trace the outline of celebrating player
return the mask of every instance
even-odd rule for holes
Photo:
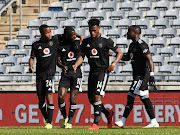
[[[68,128],[72,128],[72,121],[74,114],[76,110],[76,98],[79,90],[80,92],[81,90],[82,75],[80,67],[80,65],[75,73],[73,70],[72,65],[74,65],[76,61],[79,56],[79,43],[75,41],[77,35],[82,41],[82,36],[74,32],[76,31],[71,27],[66,27],[64,30],[64,34],[62,35],[57,35],[59,44],[58,43],[59,49],[59,54],[57,54],[61,57],[58,57],[58,66],[63,69],[63,70],[61,74],[61,78],[59,84],[59,88],[58,103],[61,113],[62,114],[64,119],[63,120],[61,126],[62,127]],[[67,93],[69,88],[70,88],[70,100],[69,115],[67,118],[66,110],[65,97]]]
[[[100,29],[100,25],[99,27],[100,21],[97,19],[92,19],[88,21],[90,36],[83,40],[81,53],[78,59],[74,65],[73,64],[74,71],[76,71],[82,63],[85,55],[87,56],[89,65],[90,65],[90,69],[88,81],[88,94],[89,102],[93,105],[94,109],[94,113],[95,119],[94,117],[94,122],[90,128],[88,129],[93,130],[99,129],[99,128],[98,124],[100,120],[100,115],[102,111],[105,115],[108,121],[108,128],[112,128],[112,120],[113,114],[112,110],[106,110],[104,106],[101,101],[101,96],[103,97],[105,93],[105,89],[107,82],[109,74],[109,71],[113,71],[116,65],[119,61],[123,55],[120,49],[116,46],[114,48],[114,42],[110,39],[103,37],[99,31]],[[109,49],[110,49],[117,53],[115,61],[109,66]]]
[[[57,57],[57,42],[52,36],[50,27],[46,25],[41,25],[39,29],[41,34],[41,39],[40,37],[39,41],[34,42],[32,45],[31,55],[29,61],[29,68],[30,72],[33,72],[34,68],[33,65],[34,61],[34,57],[36,57],[37,61],[36,66],[36,84],[37,94],[39,102],[39,109],[40,109],[43,116],[46,121],[46,125],[45,128],[50,129],[52,128],[52,121],[54,108],[53,99],[53,93],[55,92],[54,87],[54,76],[56,71]],[[48,105],[46,105],[45,101],[45,97],[46,98]]]
[[[120,121],[114,123],[119,127],[123,127],[125,124],[127,118],[131,111],[133,107],[135,97],[138,95],[145,106],[145,108],[151,120],[150,124],[146,126],[146,128],[157,127],[159,127],[159,125],[154,115],[154,112],[152,104],[149,98],[148,83],[149,81],[150,85],[153,85],[155,83],[154,76],[154,66],[153,62],[148,45],[144,41],[140,39],[141,30],[139,26],[136,26],[134,25],[129,27],[127,35],[127,39],[131,39],[133,42],[130,44],[129,49],[127,55],[124,55],[122,59],[122,60],[127,61],[131,60],[132,67],[133,71],[133,82],[128,93],[127,99],[127,103],[123,116]]]

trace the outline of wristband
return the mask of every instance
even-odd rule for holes
[[[150,76],[154,76],[154,72],[150,72]]]

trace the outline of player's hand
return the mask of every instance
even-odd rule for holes
[[[116,65],[115,64],[111,64],[108,68],[108,71],[114,71]]]
[[[149,85],[153,86],[155,83],[155,81],[154,76],[150,76],[149,81]]]
[[[33,66],[30,66],[29,68],[29,72],[32,73],[34,73],[34,70]]]
[[[72,65],[72,66],[74,70],[75,73],[76,71],[78,66],[76,64]]]
[[[64,65],[63,70],[66,74],[68,69],[68,68],[69,67],[65,66]]]

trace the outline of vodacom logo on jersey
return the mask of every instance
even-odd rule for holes
[[[45,55],[41,57],[47,57],[51,55],[50,53],[50,49],[49,48],[45,48],[43,51],[43,52]]]
[[[97,55],[97,51],[94,47],[91,51],[92,55]]]
[[[69,58],[73,58],[74,56],[74,52],[69,52],[68,55]]]
[[[50,52],[49,48],[46,48],[43,50],[44,54],[49,54]]]

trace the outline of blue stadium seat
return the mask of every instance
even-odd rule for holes
[[[48,10],[54,12],[59,12],[63,11],[64,7],[64,2],[61,1],[60,3],[59,1],[57,2],[50,3]]]

